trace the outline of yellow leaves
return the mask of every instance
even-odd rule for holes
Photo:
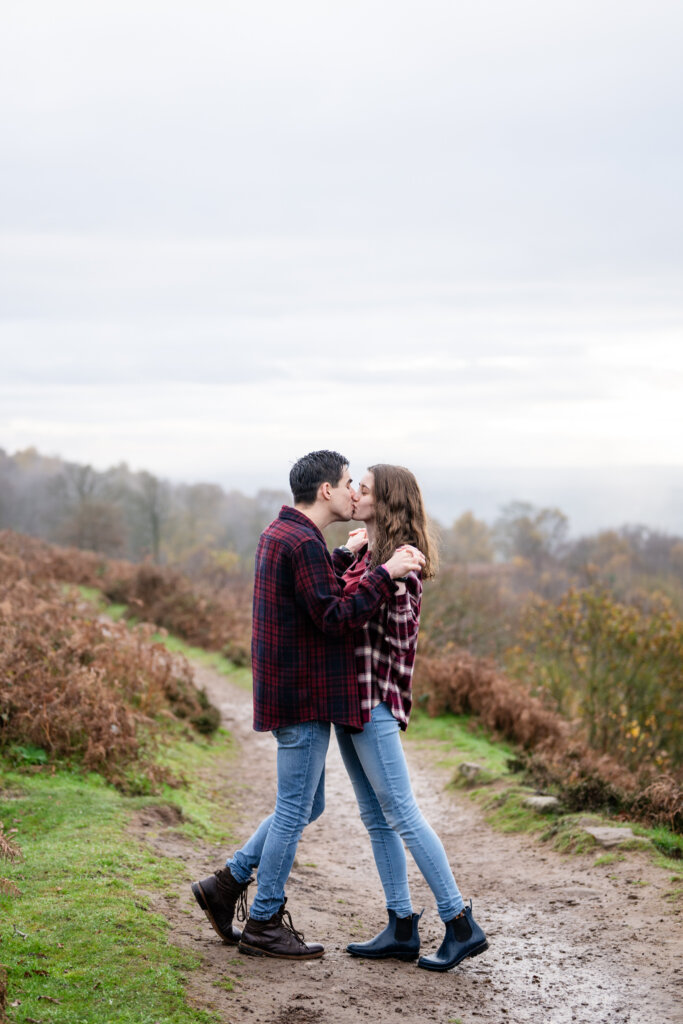
[[[681,708],[683,704],[683,622],[676,617],[671,602],[662,595],[646,595],[637,607],[620,603],[605,588],[595,587],[567,591],[556,603],[536,597],[528,602],[523,616],[522,651],[516,648],[508,655],[508,667],[519,676],[522,669],[534,688],[544,687],[556,700],[558,708],[568,715],[578,710],[583,720],[588,740],[599,750],[623,758],[630,768],[638,768],[647,759],[668,751],[674,765],[683,759]]]

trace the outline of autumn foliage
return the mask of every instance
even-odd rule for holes
[[[250,589],[242,581],[235,581],[232,586],[213,591],[209,586],[192,582],[176,570],[145,563],[135,568],[135,573],[116,576],[104,582],[103,591],[108,600],[128,604],[130,615],[158,625],[196,646],[220,652],[237,664],[249,663],[250,656]]]
[[[250,654],[250,585],[240,575],[227,579],[223,574],[218,587],[210,577],[206,582],[196,582],[172,568],[156,566],[150,563],[134,564],[74,548],[63,548],[11,531],[0,531],[0,554],[22,558],[27,579],[60,581],[99,588],[109,601],[128,605],[128,616],[165,628],[194,645],[221,652],[237,663],[248,663]]]
[[[683,828],[682,771],[683,625],[665,599],[651,597],[639,604],[618,603],[606,590],[593,587],[544,598],[527,593],[511,618],[504,602],[495,603],[494,616],[507,626],[498,630],[499,660],[477,657],[447,638],[454,620],[467,635],[492,619],[488,603],[480,624],[471,618],[472,592],[455,588],[449,576],[449,587],[425,614],[415,680],[415,696],[433,715],[447,711],[470,714],[488,730],[517,744],[524,764],[539,786],[554,786],[571,809],[607,807],[679,829]],[[199,578],[192,579],[178,569],[117,561],[76,549],[63,549],[6,530],[0,537],[0,745],[34,744],[54,758],[73,757],[113,778],[121,780],[124,767],[145,758],[145,743],[165,714],[193,722],[197,728],[212,728],[216,712],[193,686],[190,667],[148,641],[152,626],[136,627],[99,621],[83,604],[75,590],[65,593],[63,581],[98,588],[110,601],[126,605],[128,617],[166,629],[200,647],[221,651],[234,661],[249,661],[250,585],[233,567],[206,553],[187,570]],[[493,593],[488,577],[473,581],[477,588]]]
[[[618,602],[604,587],[597,586],[570,590],[554,603],[535,596],[528,602],[517,644],[508,654],[509,668],[569,720],[581,719],[588,744],[599,753],[612,755],[635,772],[648,765],[662,771],[683,769],[683,621],[674,612],[669,600],[661,595],[651,595],[637,604]]]
[[[130,785],[129,767],[135,767],[137,778],[155,782],[163,775],[149,756],[155,739],[169,719],[184,720],[202,731],[210,731],[218,725],[218,713],[194,684],[191,668],[185,658],[171,655],[161,644],[150,643],[151,626],[132,629],[124,624],[101,620],[74,590],[69,591],[55,578],[62,575],[73,578],[77,569],[66,553],[24,547],[23,558],[16,550],[21,543],[0,535],[0,747],[19,760],[74,761],[124,787]],[[98,570],[85,555],[80,578],[87,575],[86,569]]]
[[[432,716],[447,712],[472,715],[491,732],[512,741],[521,748],[520,763],[540,787],[552,786],[558,789],[566,806],[575,810],[609,807],[616,811],[626,812],[646,822],[665,825],[677,831],[683,830],[683,796],[679,778],[663,770],[651,760],[642,762],[638,771],[631,770],[616,756],[593,749],[588,743],[586,726],[581,719],[570,721],[538,696],[532,696],[527,686],[505,674],[490,660],[475,657],[461,649],[453,647],[437,655],[424,654],[416,661],[415,696]]]

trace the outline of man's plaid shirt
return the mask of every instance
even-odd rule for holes
[[[329,721],[361,730],[364,722],[359,701],[353,635],[396,590],[385,568],[379,566],[365,577],[353,594],[345,594],[342,581],[336,576],[322,533],[308,517],[292,507],[283,506],[278,517],[262,534],[257,548],[253,607],[252,660],[254,687],[254,730],[263,731],[307,721]]]
[[[406,592],[401,595],[394,594],[390,600],[383,604],[355,636],[355,652],[361,707],[364,721],[369,721],[372,706],[385,701],[403,730],[407,727],[412,705],[412,677],[418,637],[422,589],[422,582],[416,573],[410,573],[406,580]],[[345,549],[336,549],[332,556],[336,570],[343,573],[347,593],[354,593],[367,577],[370,557],[368,550],[363,548],[355,559]]]

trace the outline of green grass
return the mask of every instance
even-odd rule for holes
[[[219,988],[225,991],[230,992],[234,991],[236,980],[227,977],[215,981],[211,983],[214,987]]]
[[[413,713],[406,737],[406,743],[437,751],[436,763],[453,770],[452,787],[468,790],[470,797],[482,807],[487,822],[500,832],[524,832],[535,835],[561,853],[586,853],[596,846],[595,840],[584,831],[579,822],[583,814],[566,814],[561,811],[541,814],[525,806],[523,801],[535,791],[521,784],[519,775],[509,772],[508,761],[515,761],[516,752],[509,744],[495,740],[469,716],[448,714],[431,718],[418,707]],[[621,845],[620,850],[647,850],[661,867],[674,871],[677,879],[683,878],[683,837],[662,826],[651,829],[631,822],[636,838]],[[473,761],[483,768],[473,781],[469,781],[458,772],[458,765],[464,761]],[[623,858],[624,852],[599,857],[595,863],[610,864],[615,857]],[[605,815],[591,815],[598,824],[614,825],[614,821]]]
[[[648,829],[634,824],[631,829],[638,835],[648,838],[655,848],[667,859],[683,862],[683,835],[673,833],[667,828],[660,826]],[[682,870],[683,863],[679,863]]]
[[[189,837],[224,845],[235,838],[231,833],[231,816],[223,785],[231,766],[236,763],[237,753],[231,733],[220,727],[216,734],[210,739],[198,736],[184,742],[169,744],[160,751],[157,760],[172,771],[174,777],[182,779],[185,784],[179,788],[165,791],[167,799],[179,809],[184,820],[177,828]]]
[[[0,960],[8,972],[9,1003],[20,1000],[20,1006],[8,1009],[10,1021],[19,1023],[31,1018],[51,1024],[207,1024],[218,1018],[185,1005],[183,976],[199,966],[200,959],[171,945],[167,920],[149,911],[145,892],[164,891],[184,879],[184,865],[142,846],[126,832],[130,813],[148,804],[173,804],[185,818],[177,829],[207,841],[225,840],[230,821],[225,796],[212,805],[211,770],[231,759],[231,738],[224,733],[215,740],[177,741],[161,755],[177,770],[182,769],[188,781],[187,788],[168,790],[153,798],[125,797],[97,776],[65,772],[25,774],[1,762],[0,818],[7,829],[14,828],[25,859],[17,864],[2,863],[0,872],[19,886],[21,896],[0,895]]]
[[[410,725],[406,733],[407,740],[412,743],[427,744],[431,747],[438,746],[440,750],[439,762],[449,767],[456,767],[461,761],[472,761],[481,765],[484,772],[490,777],[508,776],[507,761],[515,756],[514,748],[503,742],[494,742],[482,727],[481,728],[471,716],[447,714],[431,718],[419,708],[415,708],[411,716]]]
[[[594,861],[594,866],[607,866],[619,861],[623,861],[626,856],[622,853],[609,852],[597,857]]]

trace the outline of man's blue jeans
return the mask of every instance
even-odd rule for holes
[[[435,896],[439,915],[444,922],[450,920],[462,910],[464,905],[441,841],[421,813],[414,796],[399,734],[399,725],[385,702],[372,709],[371,721],[366,724],[362,733],[346,733],[339,726],[335,727],[340,750],[357,798],[362,820],[368,831],[376,864],[385,893],[387,908],[393,910],[399,918],[413,914],[408,883],[404,841]]]
[[[324,769],[330,734],[330,722],[311,721],[272,730],[278,744],[277,757],[277,773],[278,785],[275,812],[262,821],[252,837],[226,863],[237,882],[247,882],[254,868],[258,868],[257,893],[249,914],[255,920],[267,920],[277,912],[285,898],[284,887],[292,867],[299,839],[304,827],[321,815],[324,809]]]

